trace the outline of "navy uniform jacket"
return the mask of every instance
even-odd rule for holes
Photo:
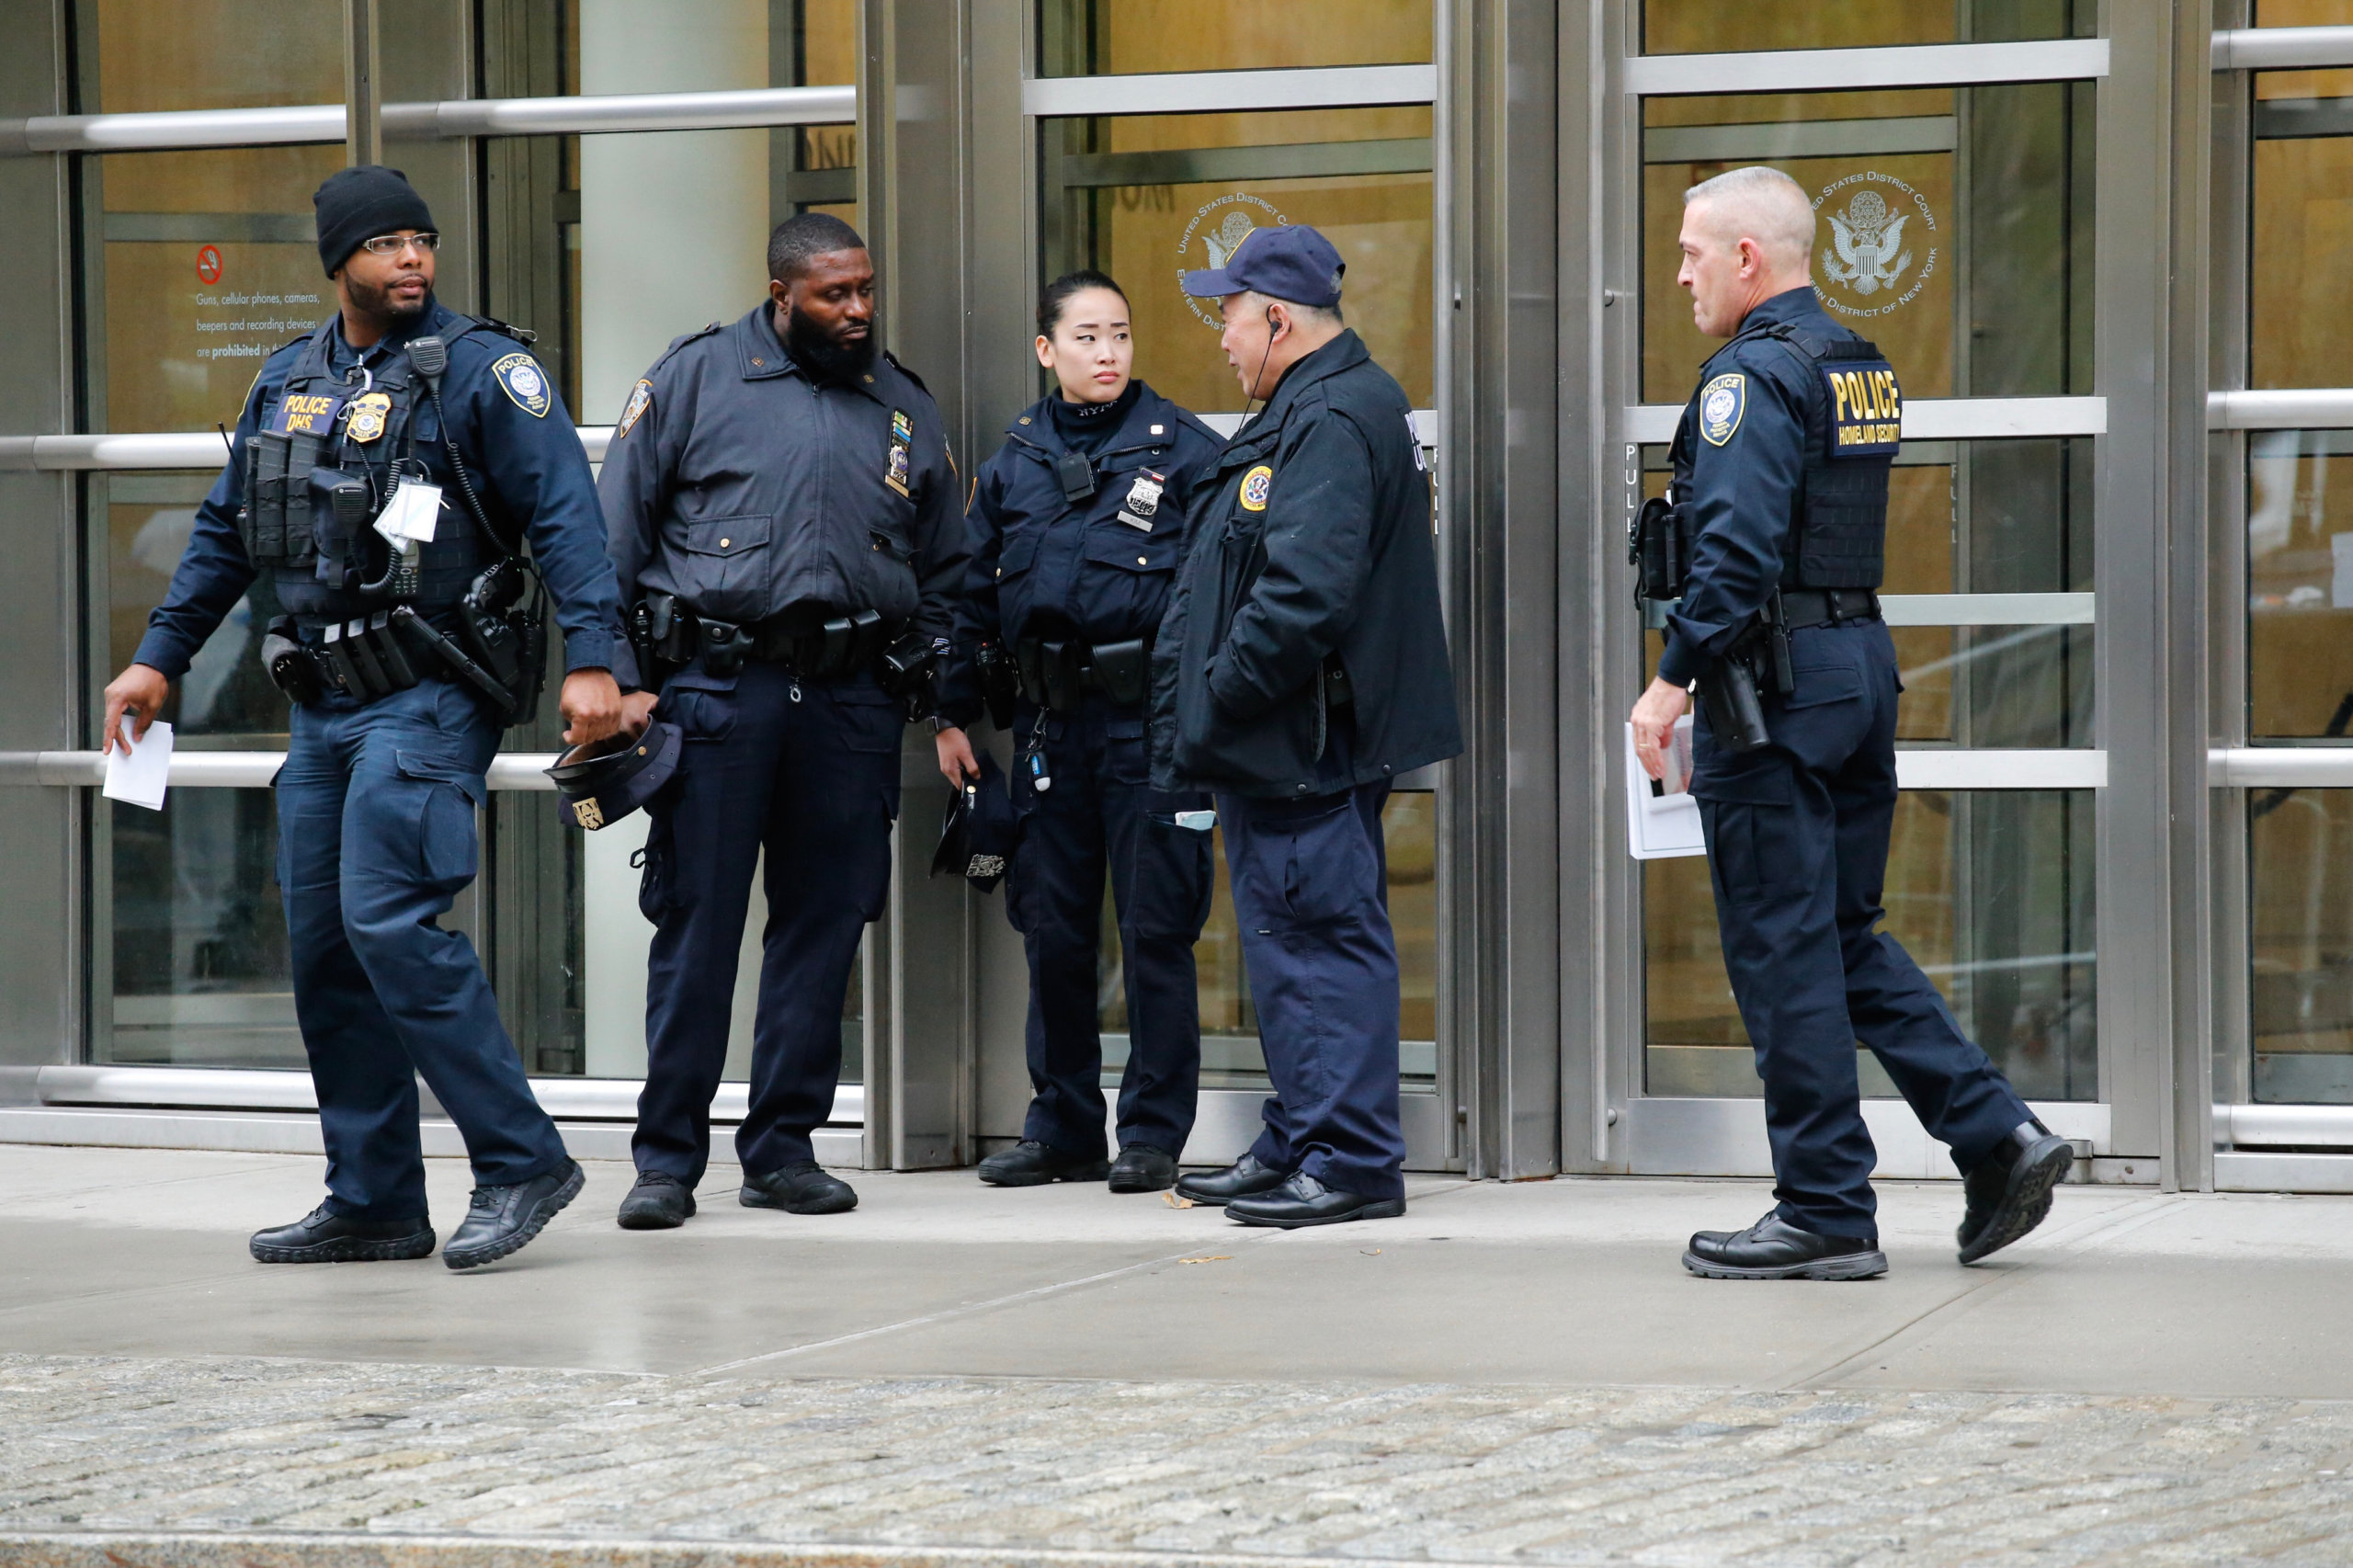
[[[491,369],[518,346],[503,333],[481,329],[452,341],[442,392],[454,441],[493,523],[510,542],[522,533],[555,602],[555,619],[563,634],[566,669],[614,668],[617,658],[627,660],[619,595],[602,549],[602,529],[592,475],[576,429],[552,381],[542,373],[546,407],[536,415],[506,392]],[[244,502],[241,463],[231,461],[199,508],[190,542],[133,658],[175,680],[256,577],[235,521]],[[232,436],[236,451],[267,423],[308,339],[308,334],[266,358]],[[419,321],[358,353],[335,331],[331,339],[331,366],[378,365],[415,335],[449,335],[465,320],[434,300]],[[416,412],[417,450],[450,507],[464,505],[428,401]]]
[[[598,478],[611,556],[627,601],[665,591],[703,617],[745,624],[801,611],[813,620],[870,608],[928,637],[947,638],[965,557],[956,515],[958,483],[937,406],[920,381],[883,353],[853,384],[813,381],[791,361],[774,331],[771,304],[765,301],[742,319],[678,339],[632,391]]]
[[[1190,546],[1155,649],[1153,669],[1154,782],[1161,789],[1212,788],[1262,798],[1323,794],[1395,777],[1461,752],[1461,739],[1438,593],[1427,478],[1405,395],[1349,330],[1290,368],[1264,411],[1239,433],[1188,502]],[[1353,692],[1353,740],[1343,763],[1331,756],[1324,670],[1335,661]]]
[[[1073,638],[1096,645],[1152,636],[1160,624],[1185,546],[1185,496],[1223,445],[1220,437],[1194,416],[1138,381],[1138,396],[1120,426],[1091,457],[1097,487],[1092,496],[1075,503],[1066,500],[1054,464],[1065,452],[1047,399],[1033,404],[1007,427],[1006,444],[979,470],[965,517],[967,595],[958,607],[957,660],[949,674],[941,716],[961,725],[977,719],[982,706],[972,660],[979,641],[990,637],[1007,646],[1027,637]],[[1159,474],[1162,490],[1145,529],[1133,525],[1128,502],[1140,477]]]
[[[1699,411],[1687,405],[1669,455],[1679,483],[1688,474],[1688,494],[1669,496],[1688,506],[1694,544],[1685,593],[1668,618],[1667,642],[1657,668],[1658,677],[1682,687],[1705,672],[1785,581],[1785,549],[1802,507],[1808,445],[1826,446],[1825,418],[1813,394],[1821,372],[1803,354],[1772,336],[1737,336],[1709,359],[1699,375],[1700,387],[1728,371],[1745,377],[1736,425],[1721,446],[1698,437]],[[1743,322],[1742,332],[1782,322],[1835,340],[1856,335],[1826,315],[1809,283],[1759,302]]]

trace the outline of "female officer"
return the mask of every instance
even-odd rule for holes
[[[980,469],[965,517],[972,562],[941,723],[969,725],[983,708],[983,671],[1007,674],[1017,757],[1011,787],[1025,829],[1008,880],[1007,915],[1023,934],[1031,979],[1026,1056],[1035,1092],[1020,1143],[981,1163],[981,1180],[1004,1187],[1106,1179],[1114,1192],[1148,1192],[1170,1187],[1194,1119],[1200,1048],[1193,948],[1209,912],[1211,885],[1209,799],[1152,791],[1145,736],[1149,653],[1185,544],[1182,495],[1223,443],[1195,417],[1133,379],[1129,301],[1111,278],[1089,269],[1058,278],[1040,296],[1035,351],[1059,388],[1016,418],[1001,449]],[[1098,934],[1107,867],[1118,909],[1131,1045],[1119,1099],[1119,1158],[1107,1166],[1097,991]],[[944,727],[937,737],[940,767],[954,788],[979,772],[961,727]]]

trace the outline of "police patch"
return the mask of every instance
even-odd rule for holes
[[[1830,452],[1832,458],[1891,456],[1897,451],[1901,435],[1902,394],[1893,369],[1884,360],[1833,360],[1820,366],[1830,394],[1832,414]]]
[[[615,432],[615,439],[626,436],[633,426],[650,406],[652,399],[650,381],[641,378],[634,385]]]
[[[385,393],[371,392],[361,395],[353,402],[346,428],[347,434],[351,440],[362,443],[372,442],[383,435],[391,406],[391,399]]]
[[[332,431],[335,420],[345,401],[338,395],[316,393],[290,393],[281,398],[268,426],[273,433],[285,436],[299,435],[324,436]]]
[[[1242,481],[1237,498],[1243,507],[1253,512],[1263,511],[1267,506],[1271,484],[1272,468],[1262,464],[1248,471]]]
[[[1699,402],[1699,433],[1711,446],[1723,447],[1737,430],[1745,412],[1745,379],[1743,373],[1732,372],[1714,377],[1702,390]]]
[[[551,397],[544,372],[529,353],[517,352],[505,356],[493,365],[493,375],[511,401],[535,417],[544,417],[551,404]]]

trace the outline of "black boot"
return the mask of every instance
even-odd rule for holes
[[[1972,1264],[2029,1234],[2050,1213],[2052,1188],[2068,1174],[2075,1157],[2072,1143],[2031,1119],[2013,1131],[2002,1143],[1965,1175],[1966,1209],[1956,1234],[1961,1263]]]
[[[1252,1154],[1246,1153],[1233,1165],[1221,1171],[1190,1173],[1178,1178],[1175,1189],[1179,1196],[1201,1204],[1224,1206],[1242,1197],[1267,1192],[1283,1184],[1291,1174],[1261,1164]]]
[[[1154,1145],[1136,1143],[1124,1146],[1109,1169],[1108,1179],[1109,1191],[1120,1193],[1147,1193],[1169,1188],[1176,1179],[1176,1157]]]
[[[676,1228],[695,1214],[697,1206],[693,1192],[678,1180],[664,1172],[640,1172],[631,1191],[623,1198],[616,1220],[620,1228],[637,1230]]]
[[[1100,1156],[1078,1156],[1036,1140],[1023,1140],[1013,1148],[984,1158],[978,1166],[979,1178],[985,1184],[1006,1187],[1029,1187],[1057,1182],[1098,1182],[1106,1179],[1109,1165]]]
[[[1707,1278],[1859,1280],[1885,1275],[1888,1264],[1874,1242],[1820,1234],[1802,1229],[1781,1219],[1777,1209],[1745,1230],[1737,1233],[1702,1232],[1694,1234],[1681,1261],[1691,1273]]]
[[[1404,1197],[1382,1199],[1336,1190],[1302,1170],[1269,1190],[1236,1198],[1224,1210],[1226,1217],[1246,1224],[1290,1229],[1363,1220],[1402,1217],[1406,1209]]]
[[[261,1263],[323,1263],[416,1259],[431,1255],[437,1237],[426,1217],[376,1221],[351,1218],[323,1203],[300,1221],[255,1233],[248,1243],[252,1256]]]
[[[443,1249],[444,1263],[455,1271],[493,1263],[523,1248],[581,1191],[585,1176],[576,1162],[567,1157],[551,1171],[523,1183],[474,1187],[467,1216]]]
[[[824,1215],[848,1211],[857,1206],[858,1195],[848,1184],[824,1171],[817,1163],[798,1162],[763,1175],[746,1173],[738,1198],[743,1206],[778,1209],[801,1215]]]

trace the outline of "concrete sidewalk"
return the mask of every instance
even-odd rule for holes
[[[0,1562],[926,1562],[1290,1561],[1933,1562],[2353,1562],[2353,1201],[2065,1187],[2043,1232],[1974,1270],[1952,1261],[1957,1184],[1882,1188],[1889,1278],[1859,1285],[1746,1285],[1691,1280],[1676,1261],[1689,1229],[1745,1224],[1770,1202],[1762,1183],[1568,1180],[1510,1186],[1418,1179],[1405,1220],[1283,1234],[1093,1187],[991,1191],[964,1173],[858,1176],[859,1210],[815,1220],[736,1207],[733,1169],[713,1169],[701,1215],[680,1233],[631,1234],[610,1223],[628,1168],[593,1165],[583,1199],[529,1251],[476,1275],[419,1263],[268,1269],[244,1259],[244,1233],[304,1212],[319,1194],[316,1161],[272,1156],[0,1147]],[[432,1200],[445,1228],[463,1210],[464,1167],[435,1161]]]

